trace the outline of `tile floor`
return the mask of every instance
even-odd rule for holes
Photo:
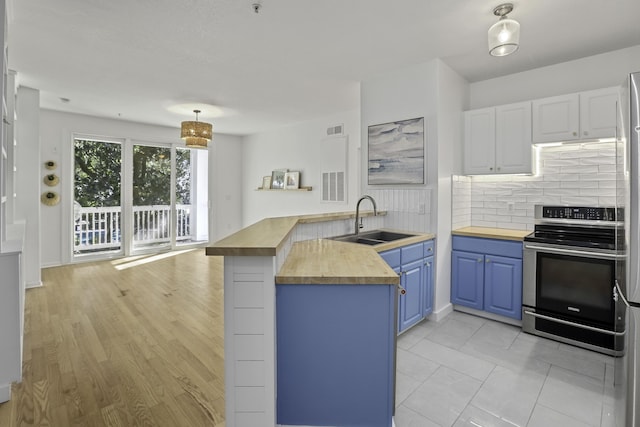
[[[395,423],[397,427],[467,426],[500,427],[561,427],[612,426],[614,358],[521,332],[520,328],[459,312],[453,312],[440,322],[424,321],[398,338],[396,408]]]

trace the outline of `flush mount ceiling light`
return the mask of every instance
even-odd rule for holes
[[[493,10],[494,15],[499,16],[499,21],[492,25],[488,31],[488,41],[489,53],[493,56],[505,56],[513,53],[517,50],[519,46],[520,24],[516,21],[506,17],[513,9],[513,3],[506,3],[498,6]]]
[[[198,148],[206,148],[208,143],[212,138],[212,124],[198,121],[198,114],[202,111],[195,109],[197,110],[193,110],[196,115],[196,121],[183,121],[181,124],[181,138],[185,140],[187,147]]]

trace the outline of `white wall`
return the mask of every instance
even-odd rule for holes
[[[242,218],[243,207],[242,200],[243,189],[242,184],[243,178],[242,173],[244,168],[242,158],[242,137],[229,135],[215,134],[213,142],[209,144],[209,169],[210,177],[209,190],[211,206],[209,239],[212,244],[222,238],[239,230],[243,227]]]
[[[43,136],[40,147],[40,157],[44,160],[55,160],[58,164],[58,174],[61,182],[57,188],[62,199],[59,205],[47,208],[40,217],[42,266],[51,266],[71,263],[72,251],[72,225],[71,221],[73,197],[73,134],[79,134],[122,139],[130,138],[139,141],[183,144],[179,137],[179,129],[83,115],[66,113],[43,109],[40,113],[40,132]],[[227,234],[228,230],[236,231],[240,226],[239,221],[235,219],[241,216],[241,206],[238,202],[240,193],[241,171],[239,159],[241,137],[214,134],[214,142],[210,143],[210,167],[214,173],[210,187],[212,214],[216,216],[213,222],[218,229],[214,229],[210,235]],[[216,190],[218,186],[222,187],[221,191]]]
[[[438,81],[438,103],[437,170],[438,180],[436,200],[436,262],[436,279],[434,301],[434,311],[437,318],[443,316],[451,309],[450,298],[451,270],[451,245],[452,215],[452,175],[458,173],[462,170],[463,111],[467,108],[469,101],[469,83],[441,61],[437,60]]]
[[[541,98],[552,96],[621,85],[627,74],[640,70],[640,45],[550,66],[535,69],[498,78],[472,83],[470,87],[470,108],[473,109]]]
[[[41,210],[40,195],[44,190],[42,180],[46,172],[39,153],[40,139],[39,125],[40,117],[40,111],[39,106],[40,94],[38,90],[26,87],[19,87],[17,91],[16,116],[16,138],[18,142],[16,148],[16,180],[15,217],[15,221],[24,221],[26,226],[23,256],[24,268],[24,280],[27,287],[41,286],[41,244],[42,240],[40,234],[41,225],[39,219]],[[45,211],[46,206],[41,209]]]
[[[245,137],[242,146],[242,166],[243,170],[242,195],[243,225],[247,226],[263,218],[315,213],[348,211],[354,209],[359,193],[358,170],[359,172],[360,116],[358,110],[336,114],[331,116]],[[323,140],[327,139],[326,128],[338,124],[344,124],[344,132],[348,137],[347,179],[348,185],[346,204],[323,203],[320,199],[321,170],[320,159]],[[314,187],[312,192],[295,192],[255,191],[261,185],[263,176],[270,175],[273,169],[284,169],[301,172],[300,185]]]
[[[410,67],[393,71],[375,76],[361,83],[361,165],[362,192],[390,202],[383,202],[381,208],[389,211],[384,225],[396,228],[405,228],[408,224],[410,231],[435,232],[436,222],[433,212],[433,202],[437,185],[437,61],[431,61]],[[424,185],[394,186],[368,186],[368,126],[419,117],[425,117],[426,180]]]

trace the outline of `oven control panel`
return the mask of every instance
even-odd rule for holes
[[[620,214],[619,209],[608,207],[577,207],[555,206],[542,206],[541,213],[541,218],[596,221],[616,221],[617,213]]]

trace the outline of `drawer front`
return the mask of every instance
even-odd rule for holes
[[[401,249],[401,262],[403,265],[414,261],[422,259],[424,257],[423,252],[423,243],[418,243],[399,248]]]
[[[400,248],[387,251],[379,253],[379,254],[384,260],[391,268],[396,268],[400,267],[401,263],[401,257]]]
[[[430,240],[428,241],[423,243],[423,255],[424,257],[433,256],[435,252],[435,242],[434,240]]]
[[[494,239],[481,238],[461,236],[453,236],[453,241],[452,246],[453,250],[472,252],[522,259],[522,242]]]

